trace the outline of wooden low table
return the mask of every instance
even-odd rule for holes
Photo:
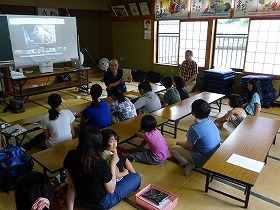
[[[163,108],[156,111],[151,114],[155,115],[168,119],[173,122],[174,122],[174,134],[174,138],[177,138],[177,129],[179,121],[183,118],[191,114],[191,106],[194,101],[198,99],[202,99],[209,103],[210,104],[216,102],[217,102],[218,108],[220,112],[221,110],[221,100],[226,96],[222,94],[220,94],[207,92],[203,92],[183,100],[179,102]]]
[[[156,93],[161,92],[166,90],[167,89],[163,86],[158,84],[150,83],[151,85],[152,91]]]
[[[2,133],[2,129],[0,129],[0,132],[6,137],[2,139],[1,140],[1,144],[3,148],[5,148],[9,146],[10,143],[11,145],[10,138],[14,137],[16,141],[16,145],[20,147],[25,138],[28,133],[31,132],[41,129],[40,124],[36,122],[38,122],[42,119],[45,114],[40,114],[32,117],[26,118],[20,120],[14,121],[11,124],[12,126],[17,124],[25,128],[27,131],[16,136],[12,136]]]
[[[69,150],[75,149],[78,144],[78,138],[58,144],[52,147],[42,151],[36,153],[31,155],[31,158],[41,166],[43,167],[43,171],[46,175],[48,172],[52,174],[59,172],[63,167],[63,161]],[[107,127],[106,128],[114,130],[119,136],[119,142],[127,141],[137,136],[134,134],[139,130],[142,117],[146,114],[143,114],[138,116]],[[167,122],[167,119],[155,116],[158,126],[160,126]]]
[[[73,87],[76,87],[88,90],[88,86],[89,82],[88,77],[88,70],[90,70],[90,68],[81,69],[69,68],[62,68],[58,69],[54,69],[54,71],[49,73],[40,73],[39,70],[33,71],[32,73],[28,73],[26,72],[22,78],[14,78],[10,75],[6,77],[11,81],[13,89],[13,90],[10,94],[17,98],[26,98],[26,100],[29,96],[38,94],[45,93],[58,90],[65,89]],[[38,79],[43,78],[49,78],[57,76],[64,74],[72,74],[77,76],[71,81],[64,82],[60,83],[55,83],[55,82],[42,86],[38,86],[30,88],[31,87],[26,86],[26,85],[29,81]]]
[[[212,190],[219,193],[244,203],[244,207],[247,208],[251,189],[254,185],[258,177],[259,173],[234,165],[227,162],[233,153],[234,154],[240,155],[257,161],[266,162],[267,156],[270,148],[276,137],[280,125],[280,121],[263,117],[247,116],[242,122],[230,135],[212,156],[205,164],[203,168],[207,173],[205,191]],[[244,192],[246,196],[244,200],[208,186],[212,180],[214,176],[245,187],[245,191]]]

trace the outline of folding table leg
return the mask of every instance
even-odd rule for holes
[[[251,186],[247,186],[246,189],[246,196],[244,208],[247,208],[248,207],[249,199],[250,194]]]
[[[211,175],[210,177],[210,173],[208,170],[207,174],[206,179],[205,191],[207,194],[208,190],[208,189],[210,181]]]

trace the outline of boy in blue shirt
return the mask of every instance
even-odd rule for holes
[[[187,140],[178,142],[170,150],[171,155],[178,160],[181,165],[185,165],[184,173],[186,177],[195,167],[202,167],[205,163],[212,155],[217,149],[220,145],[220,137],[219,132],[213,121],[209,119],[209,115],[211,110],[211,106],[205,101],[201,99],[197,99],[192,104],[192,114],[195,118],[195,122],[191,126],[188,131],[187,136]]]

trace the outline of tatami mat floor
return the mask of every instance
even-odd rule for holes
[[[183,173],[183,168],[175,162],[167,160],[163,164],[154,166],[133,162],[133,165],[137,172],[143,175],[142,183],[140,189],[151,183],[161,187],[177,195],[178,197],[178,203],[175,209],[210,209],[242,209],[243,204],[234,200],[211,191],[207,193],[204,192],[205,180],[205,173],[200,169],[196,169],[190,173],[186,178]],[[265,209],[267,210],[280,209],[280,145],[280,135],[277,133],[276,144],[272,145],[267,163],[264,167],[259,176],[255,185],[252,189],[248,209]],[[30,101],[26,102],[25,107],[25,112],[20,114],[2,113],[4,106],[0,104],[1,119],[10,122],[32,116],[48,112],[47,98],[50,93],[46,93],[30,97]],[[63,105],[66,108],[78,104],[82,104],[91,100],[90,96],[84,93],[80,93],[74,88],[58,91],[64,100]],[[170,148],[178,141],[186,138],[186,132],[194,119],[191,115],[180,121],[177,140],[172,135],[165,133],[164,135]],[[0,192],[0,209],[11,210],[15,210],[14,195],[14,191],[10,191],[9,194]],[[236,186],[231,186],[227,183],[220,181],[214,180],[212,184],[213,186],[243,198],[245,193]],[[135,204],[135,192],[113,209],[117,210],[139,209]],[[280,120],[280,107],[273,107],[275,108],[262,109],[261,116]],[[230,108],[227,104],[227,100],[224,98],[221,113],[216,110],[211,110],[211,119],[224,115]],[[221,141],[225,140],[232,130],[232,126],[226,125],[220,129]],[[136,138],[128,142],[123,143],[121,147],[130,148],[141,143],[141,139]],[[100,77],[90,77],[92,84],[99,83],[105,90],[105,86]],[[137,83],[133,82],[127,85],[129,90],[137,89]],[[29,155],[41,149],[37,147],[28,152]],[[43,170],[36,163],[34,170]],[[32,133],[28,138],[32,138],[37,133]],[[171,131],[173,129],[165,126],[166,129]],[[78,94],[81,98],[77,99]],[[74,209],[82,209],[78,207]]]

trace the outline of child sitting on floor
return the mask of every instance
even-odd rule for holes
[[[173,81],[173,86],[176,88],[180,95],[181,100],[183,100],[190,97],[189,96],[189,95],[185,87],[185,83],[182,77],[178,76],[174,76],[176,77],[173,77],[174,83]]]
[[[127,98],[121,92],[117,86],[115,86],[110,89],[111,93],[111,98],[112,98],[114,102],[111,104],[109,106],[111,114],[112,121],[113,123],[117,123],[123,121],[137,116],[136,109],[133,103]]]
[[[247,98],[248,102],[244,104],[243,104],[242,108],[243,107],[248,115],[258,116],[261,110],[262,100],[261,84],[258,78],[250,78],[247,83],[248,87],[248,91]]]
[[[61,104],[62,100],[61,96],[55,93],[48,96],[48,103],[51,107],[48,112],[48,114],[44,116],[41,120],[41,124],[43,132],[39,134],[32,139],[22,147],[25,150],[29,150],[40,143],[44,143],[47,148],[49,148],[55,145],[65,141],[72,140],[75,136],[75,132],[73,124],[75,117],[71,111],[67,109],[63,109]]]
[[[159,98],[161,99],[163,103],[163,107],[176,103],[180,101],[181,101],[180,95],[176,88],[174,88],[172,87],[173,83],[173,78],[170,76],[164,76],[161,81],[162,85],[166,88],[166,92],[163,96],[163,94],[158,94]]]
[[[185,166],[184,173],[186,177],[195,167],[202,167],[207,160],[211,157],[220,145],[220,137],[219,132],[213,121],[209,119],[209,115],[211,110],[211,106],[205,101],[201,99],[196,99],[192,104],[192,114],[195,118],[195,122],[190,127],[187,133],[187,140],[177,142],[170,150],[171,155],[177,160],[180,164]]]
[[[117,146],[119,138],[116,132],[110,129],[104,129],[101,131],[103,138],[103,148],[105,149],[103,152],[103,158],[110,161],[111,160],[111,156],[115,153],[117,153]],[[119,155],[119,162],[117,163],[116,172],[116,179],[117,183],[119,181],[125,176],[130,173],[136,173],[130,161],[123,155]]]
[[[161,134],[159,130],[156,129],[157,123],[155,118],[151,115],[145,115],[141,120],[141,132],[137,132],[136,135],[144,139],[136,150],[130,156],[132,159],[132,161],[138,161],[153,165],[159,164],[166,160],[170,155],[166,141],[162,134]],[[150,149],[143,151],[139,151],[148,143]]]
[[[233,108],[233,109],[229,111],[222,117],[215,120],[215,123],[217,127],[223,126],[223,122],[224,124],[227,120],[228,121],[232,123],[234,127],[237,127],[247,115],[245,111],[242,107],[243,102],[241,96],[237,94],[232,94],[228,97],[229,99],[228,103],[229,105],[229,106]]]

